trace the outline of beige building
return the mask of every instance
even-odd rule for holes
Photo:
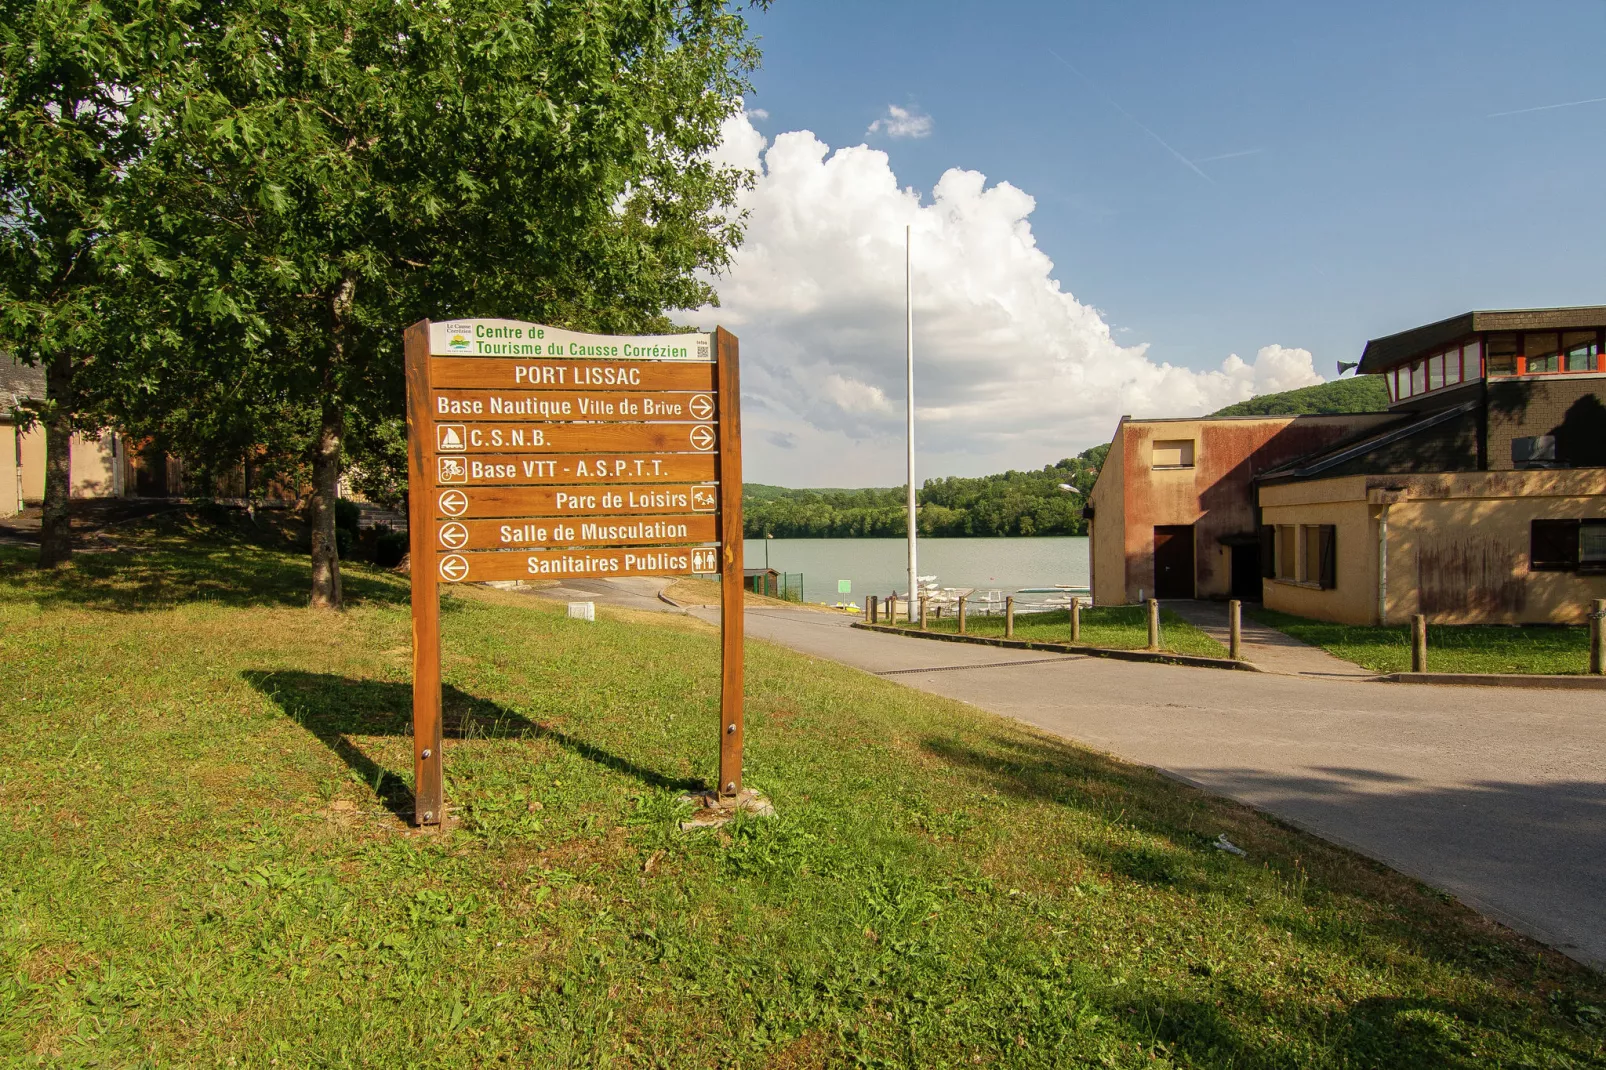
[[[1606,597],[1606,307],[1470,313],[1368,343],[1359,370],[1385,376],[1396,419],[1385,427],[1258,476],[1258,500],[1270,559],[1263,600],[1268,607],[1304,616],[1357,624],[1402,622],[1418,612],[1439,623],[1582,623],[1591,599]]]
[[[43,395],[44,378],[42,369],[26,367],[0,355],[0,516],[13,516],[27,504],[37,504],[44,496],[44,432],[40,427],[19,432],[13,410],[22,400]],[[119,437],[107,431],[100,434],[74,435],[71,448],[71,496],[86,498],[120,496],[124,494],[125,458]]]

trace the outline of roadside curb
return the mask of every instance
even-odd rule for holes
[[[1470,686],[1591,690],[1606,690],[1606,677],[1581,675],[1497,674],[1469,673],[1465,674],[1400,672],[1380,676],[1375,679],[1386,682]]]
[[[920,639],[973,644],[1024,650],[1039,650],[1137,662],[1256,672],[1264,672],[1261,668],[1248,662],[1186,654],[1119,649],[933,632],[920,632],[893,626],[859,622],[852,623],[853,628]]]

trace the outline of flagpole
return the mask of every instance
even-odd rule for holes
[[[906,618],[913,621],[916,610],[915,600],[918,596],[917,561],[917,541],[915,467],[914,387],[912,297],[912,228],[906,224],[906,363],[907,385],[907,499],[908,593],[906,601]]]

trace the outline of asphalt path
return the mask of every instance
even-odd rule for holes
[[[765,607],[746,611],[747,634],[1026,722],[1254,806],[1453,894],[1470,906],[1597,968],[1606,965],[1606,698],[1601,692],[1399,684],[1177,667],[905,638],[853,629],[846,617]],[[692,610],[692,614],[717,623],[718,609]]]

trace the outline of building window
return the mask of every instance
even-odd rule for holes
[[[1297,580],[1298,528],[1292,525],[1278,525],[1277,530],[1276,577],[1281,580],[1292,581]]]
[[[1523,350],[1526,361],[1526,372],[1530,374],[1552,373],[1562,370],[1559,336],[1556,332],[1527,332],[1524,336]]]
[[[1579,566],[1580,520],[1567,520],[1535,520],[1531,522],[1530,571],[1573,571]]]
[[[1486,374],[1490,376],[1515,375],[1517,371],[1518,339],[1514,332],[1490,333],[1486,339],[1485,348]]]
[[[1606,572],[1606,520],[1585,520],[1580,522],[1578,547],[1579,571],[1595,573]]]
[[[1336,585],[1336,525],[1303,525],[1300,530],[1304,552],[1300,575],[1301,581],[1325,589],[1333,589]]]
[[[1556,467],[1556,439],[1552,434],[1526,437],[1514,438],[1511,443],[1513,467],[1519,469]]]
[[[1588,372],[1597,370],[1601,349],[1597,333],[1593,331],[1575,331],[1562,333],[1561,344],[1563,366],[1562,370],[1570,372]]]
[[[1195,462],[1194,440],[1155,440],[1152,449],[1152,468],[1192,468]]]

